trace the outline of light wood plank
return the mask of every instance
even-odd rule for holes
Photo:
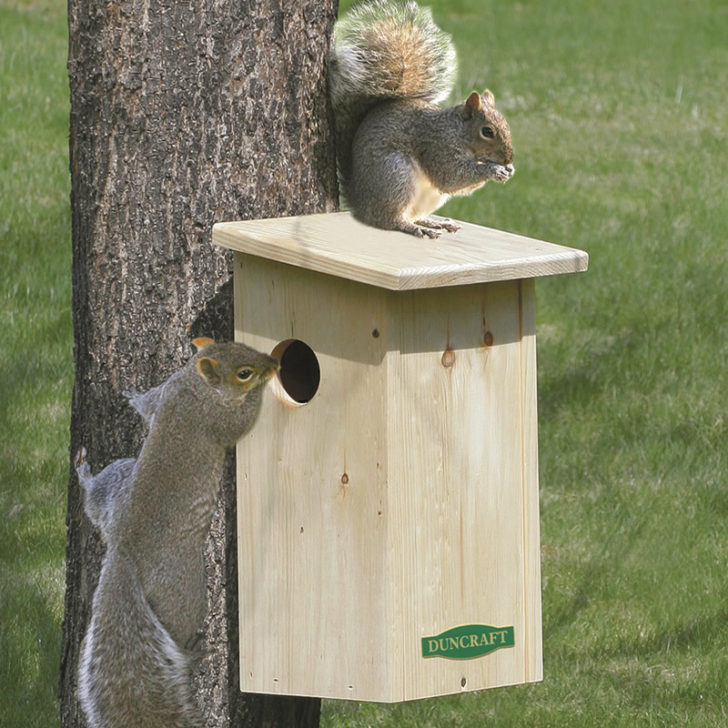
[[[217,223],[213,228],[213,243],[238,251],[392,290],[408,290],[527,278],[584,271],[588,264],[588,255],[583,251],[464,222],[458,233],[445,233],[437,240],[422,239],[399,232],[379,230],[359,223],[347,212],[261,220]]]
[[[249,255],[235,256],[236,338],[267,352],[286,337],[300,338],[315,350],[322,371],[319,393],[304,407],[291,407],[268,393],[257,426],[238,446],[241,687],[248,691],[390,702],[541,679],[541,660],[538,504],[532,281],[518,281],[418,291],[392,292]],[[515,627],[516,645],[467,662],[422,657],[420,639],[466,622]],[[453,349],[452,366],[443,366],[443,351]]]

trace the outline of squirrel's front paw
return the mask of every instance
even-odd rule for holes
[[[90,467],[87,460],[87,452],[86,448],[82,446],[76,454],[74,458],[74,467],[76,471],[79,482],[85,489],[88,489],[90,483],[93,479]]]
[[[513,175],[515,170],[512,164],[505,165],[495,164],[494,167],[494,179],[499,182],[503,183],[509,180]]]
[[[515,169],[512,164],[504,165],[489,161],[481,162],[485,166],[486,178],[488,179],[492,179],[498,182],[503,183],[509,180],[513,176]]]
[[[74,460],[74,468],[77,470],[86,464],[87,454],[86,448],[82,446],[76,454]]]

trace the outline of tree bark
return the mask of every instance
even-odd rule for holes
[[[141,422],[121,394],[126,389],[144,390],[164,380],[191,356],[190,339],[201,334],[221,340],[232,338],[232,263],[228,253],[210,246],[211,228],[216,221],[310,213],[335,209],[337,198],[332,133],[324,61],[336,9],[336,0],[282,3],[278,0],[162,0],[151,5],[143,0],[69,0],[70,160],[72,180],[73,300],[76,374],[72,405],[70,456],[85,446],[94,473],[116,458],[137,456],[144,433]],[[318,726],[320,700],[240,695],[238,675],[234,470],[230,456],[206,556],[210,610],[207,626],[207,655],[195,683],[210,727]],[[103,547],[85,515],[73,468],[69,477],[67,523],[67,577],[60,684],[62,726],[86,726],[77,699],[77,667],[80,644],[87,625]]]

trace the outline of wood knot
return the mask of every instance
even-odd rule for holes
[[[455,362],[455,353],[451,348],[447,348],[444,352],[441,359],[442,367],[449,368],[453,366]]]
[[[489,347],[493,345],[493,341],[494,341],[493,335],[490,331],[486,331],[483,337],[483,342],[485,346]]]

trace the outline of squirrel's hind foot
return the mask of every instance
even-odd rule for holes
[[[419,238],[426,237],[433,239],[439,238],[441,234],[441,230],[428,227],[422,224],[420,220],[415,223],[410,223],[405,227],[401,229],[405,232],[409,232]]]
[[[439,220],[427,217],[416,220],[415,224],[422,227],[437,230],[444,230],[448,232],[454,233],[461,229],[461,226],[454,222],[450,219],[446,218]]]
[[[423,217],[412,221],[405,219],[400,219],[391,224],[390,229],[396,230],[413,235],[420,238],[425,237],[435,239],[440,237],[443,230],[448,232],[455,233],[462,227],[448,218],[436,219],[428,217]]]
[[[391,222],[385,225],[376,225],[385,229],[398,231],[412,235],[419,238],[425,237],[436,238],[440,236],[441,232],[440,230],[433,229],[422,224],[421,221],[411,222],[406,219],[400,219]]]

